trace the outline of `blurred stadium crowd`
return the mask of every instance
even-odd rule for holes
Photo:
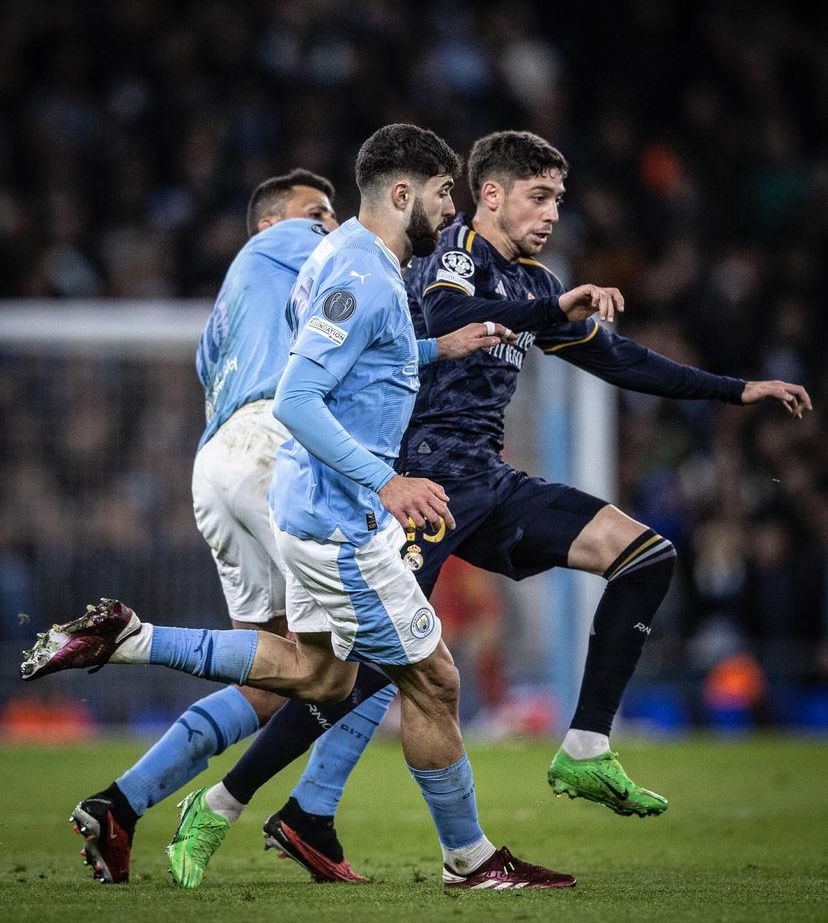
[[[652,677],[705,674],[731,655],[748,655],[761,672],[750,705],[772,710],[781,699],[764,691],[828,687],[828,337],[821,317],[828,276],[828,6],[755,0],[577,2],[392,2],[388,0],[118,0],[36,0],[4,6],[0,18],[0,86],[5,114],[0,149],[0,298],[212,298],[244,235],[244,212],[249,192],[261,179],[300,164],[333,180],[341,219],[354,214],[353,161],[360,142],[384,122],[411,121],[433,128],[462,152],[489,130],[524,127],[559,146],[572,164],[562,219],[543,257],[565,282],[593,281],[621,288],[628,308],[618,330],[682,361],[745,378],[780,378],[806,385],[816,408],[804,421],[790,421],[777,406],[746,409],[625,394],[620,398],[620,505],[670,538],[679,550],[680,569],[656,626],[642,671]],[[32,625],[18,626],[17,611],[27,610],[38,628],[67,613],[66,601],[97,597],[113,575],[137,608],[184,618],[224,611],[210,558],[192,522],[188,477],[203,414],[191,362],[35,361],[0,347],[0,597],[4,638],[31,638]],[[462,184],[455,199],[460,210],[471,206]]]

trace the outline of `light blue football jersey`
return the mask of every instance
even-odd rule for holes
[[[229,268],[200,340],[196,356],[196,370],[205,392],[206,428],[199,442],[199,450],[235,411],[254,400],[272,398],[287,360],[292,335],[286,319],[285,309],[289,293],[300,268],[327,231],[321,223],[303,219],[289,219],[275,224],[252,237],[235,257]]]
[[[397,257],[354,217],[324,238],[300,271],[288,304],[288,319],[296,334],[290,351],[315,362],[339,382],[325,397],[325,405],[354,440],[392,466],[419,387],[417,345]],[[375,492],[326,465],[294,438],[280,447],[268,499],[278,528],[301,538],[323,541],[332,537],[362,546],[390,517]]]

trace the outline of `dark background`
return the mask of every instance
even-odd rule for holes
[[[265,177],[302,165],[333,180],[341,220],[356,211],[353,161],[360,142],[385,122],[412,121],[435,130],[464,154],[481,134],[509,127],[536,131],[561,149],[572,164],[561,221],[543,257],[568,285],[588,281],[621,287],[628,307],[618,329],[681,361],[746,379],[780,378],[807,386],[816,409],[805,421],[791,421],[777,405],[745,409],[625,395],[620,399],[619,505],[672,539],[680,553],[680,570],[658,620],[641,673],[649,683],[687,678],[694,690],[692,718],[699,721],[711,670],[746,655],[751,670],[724,677],[758,720],[786,723],[810,702],[817,722],[827,722],[824,692],[828,678],[828,518],[825,411],[828,388],[825,310],[828,240],[828,4],[726,1],[573,3],[479,2],[216,2],[37,0],[5,4],[0,15],[0,299],[122,299],[213,298],[229,262],[245,238],[244,213],[250,190]],[[187,481],[202,418],[190,360],[146,366],[112,359],[93,370],[73,358],[38,359],[0,351],[0,552],[4,637],[29,639],[32,625],[17,626],[21,608],[39,629],[112,584],[141,607],[198,623],[205,610],[224,611],[210,559],[193,527]],[[460,183],[457,208],[469,208],[468,192]]]

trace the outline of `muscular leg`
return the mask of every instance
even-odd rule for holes
[[[401,708],[401,737],[404,755],[410,771],[419,786],[433,818],[446,862],[455,872],[465,873],[485,862],[496,851],[479,825],[471,766],[466,756],[459,723],[459,676],[448,650],[442,640],[433,653],[423,661],[406,667],[385,667],[399,689]]]
[[[286,700],[277,694],[250,687],[233,685],[212,693],[193,703],[174,722],[159,740],[132,766],[116,779],[114,783],[126,799],[134,819],[128,814],[119,820],[127,826],[151,807],[187,783],[207,767],[209,759],[258,730]],[[285,617],[276,617],[261,627],[283,637],[286,632]],[[247,628],[250,624],[233,620],[234,628]]]
[[[570,550],[569,567],[602,574],[608,582],[595,614],[580,695],[572,723],[573,728],[608,736],[623,693],[634,671],[651,628],[652,619],[669,587],[675,563],[675,552],[672,544],[609,504],[601,510],[577,537]],[[582,752],[573,756],[596,755]]]
[[[356,676],[357,664],[338,660],[332,652],[329,632],[300,633],[293,642],[270,635],[260,633],[254,659],[245,684],[293,698],[317,702],[340,702],[351,692]]]
[[[459,699],[459,674],[443,641],[429,657],[417,664],[404,667],[386,666],[385,670],[398,687],[400,695],[401,738],[404,756],[409,766],[418,769],[433,769],[443,767],[457,760],[465,753],[459,723],[458,703]]]
[[[285,697],[276,693],[249,686],[238,686],[238,690],[248,702],[255,713],[260,727],[264,726],[272,715],[276,713],[286,701]],[[256,627],[281,637],[287,637],[288,633],[286,620],[285,616],[276,616],[267,622]],[[234,629],[247,629],[251,627],[251,623],[230,619]]]
[[[609,745],[610,731],[622,697],[640,657],[654,615],[669,586],[676,556],[672,544],[611,506],[604,507],[586,525],[570,547],[569,566],[603,575],[608,582],[594,617],[579,697],[571,725],[548,770],[548,781],[556,793],[593,800],[622,815],[658,815],[667,809],[667,799],[634,783],[626,773]]]

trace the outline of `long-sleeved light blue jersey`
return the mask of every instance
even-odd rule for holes
[[[363,545],[389,518],[375,491],[394,475],[392,467],[419,388],[418,365],[421,359],[436,358],[436,345],[431,340],[430,353],[418,349],[398,260],[391,251],[356,219],[351,219],[323,240],[300,271],[288,304],[288,320],[296,332],[288,366],[277,390],[274,412],[295,436],[280,448],[268,498],[278,528],[300,538],[322,541],[332,538]],[[318,369],[315,414],[295,412],[307,394],[314,367]]]
[[[292,335],[285,316],[285,308],[291,288],[303,263],[328,232],[322,224],[305,219],[289,219],[275,224],[252,237],[239,252],[229,267],[212,311],[200,340],[196,356],[196,369],[205,392],[206,428],[199,442],[200,449],[236,410],[253,401],[272,398],[286,362]]]

